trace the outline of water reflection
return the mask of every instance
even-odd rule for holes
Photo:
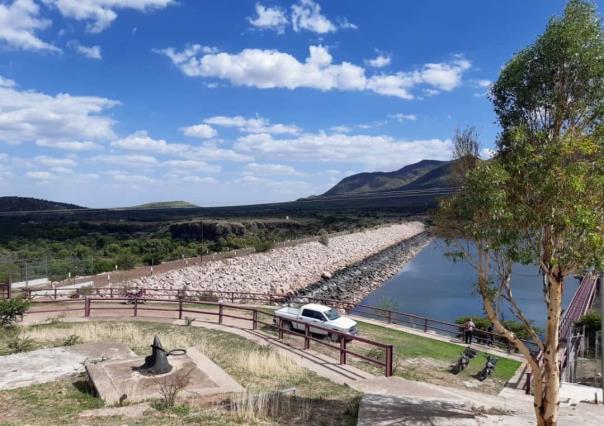
[[[436,239],[425,248],[395,276],[364,299],[361,304],[377,306],[383,303],[384,298],[388,298],[396,302],[397,310],[408,313],[452,322],[458,317],[465,315],[483,315],[481,297],[475,292],[476,272],[465,262],[454,263],[443,254],[448,250],[443,241]],[[534,321],[538,327],[544,328],[546,313],[542,291],[542,279],[536,266],[515,265],[512,281],[512,288],[514,296],[528,318]],[[564,299],[564,307],[568,304],[579,283],[572,277],[566,280]],[[510,310],[504,309],[504,319],[513,319]]]

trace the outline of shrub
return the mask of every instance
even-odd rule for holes
[[[63,346],[71,346],[82,343],[82,339],[78,335],[72,334],[68,336],[67,336],[63,342]]]
[[[35,345],[35,341],[31,338],[27,336],[23,336],[18,332],[12,335],[8,340],[7,345],[8,348],[11,353],[18,353],[25,352],[29,351],[33,349]]]
[[[273,248],[274,244],[274,242],[270,240],[266,239],[260,239],[254,243],[254,248],[256,252],[265,252],[269,251]]]
[[[318,242],[324,245],[324,246],[328,246],[329,242],[329,236],[327,232],[323,229],[319,232],[319,235]]]
[[[21,298],[15,298],[11,299],[6,299],[0,300],[0,326],[9,327],[13,325],[18,317],[23,315],[29,308],[31,304],[28,300]]]

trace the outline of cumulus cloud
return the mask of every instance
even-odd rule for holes
[[[278,124],[271,124],[270,121],[261,117],[251,118],[247,118],[240,116],[214,116],[204,120],[205,123],[217,126],[237,128],[239,131],[247,133],[258,133],[281,134],[297,134],[301,131],[297,126],[293,125]]]
[[[412,99],[414,95],[410,92],[415,86],[424,85],[445,91],[449,91],[460,85],[463,73],[471,67],[471,62],[460,56],[455,56],[451,62],[430,63],[415,71],[367,76],[365,68],[347,62],[335,63],[327,48],[320,46],[309,46],[309,56],[302,62],[289,54],[274,50],[246,49],[238,53],[215,52],[205,53],[201,45],[194,45],[179,53],[172,48],[157,51],[169,57],[175,65],[187,76],[216,78],[228,81],[235,85],[256,87],[261,89],[280,88],[294,89],[301,88],[311,88],[326,91],[330,90],[353,91],[371,91],[381,95]]]
[[[120,103],[106,98],[90,96],[74,96],[67,94],[50,95],[32,91],[17,90],[14,84],[0,86],[0,141],[10,144],[18,144],[26,142],[33,142],[40,146],[71,150],[99,149],[98,142],[113,139],[115,135],[113,130],[114,120],[103,113]]]
[[[56,7],[63,16],[80,21],[87,21],[87,31],[94,33],[99,33],[106,29],[117,17],[117,10],[122,9],[128,9],[145,12],[157,9],[162,9],[170,5],[175,3],[174,0],[42,0],[45,4]]]
[[[183,133],[187,136],[202,139],[211,139],[217,135],[217,131],[212,127],[206,124],[199,124],[197,125],[189,126],[182,129]]]
[[[326,17],[321,14],[321,6],[312,0],[301,0],[291,7],[292,13],[291,17],[293,30],[297,32],[303,30],[314,32],[319,34],[323,34],[337,31],[338,27]]]
[[[132,186],[130,187],[138,188],[138,185],[145,184],[152,184],[156,182],[156,179],[143,175],[137,175],[122,171],[108,171],[106,174],[114,181],[121,184],[126,184]]]
[[[389,117],[399,122],[410,121],[415,121],[417,120],[417,116],[413,114],[408,114],[399,113],[395,114],[390,114]]]
[[[245,173],[253,175],[266,175],[289,176],[300,176],[305,174],[297,171],[294,167],[286,165],[270,163],[248,163],[245,168]]]
[[[370,59],[366,61],[367,65],[368,65],[375,68],[382,68],[387,66],[391,64],[391,56],[386,55],[382,54],[379,54],[379,55],[372,59]]]
[[[46,29],[51,25],[51,21],[39,17],[39,6],[32,0],[14,0],[12,4],[4,3],[0,3],[0,40],[10,47],[26,50],[43,51],[52,51],[57,52],[61,50],[35,36],[37,31]]]
[[[220,160],[233,161],[249,161],[251,156],[237,153],[229,149],[221,149],[211,145],[194,146],[186,144],[170,143],[162,139],[155,139],[149,136],[146,131],[138,131],[124,138],[112,141],[110,146],[125,150],[146,152],[155,155],[169,155],[188,158],[201,159],[208,161],[216,161]]]
[[[26,173],[26,177],[33,179],[40,182],[45,182],[50,180],[56,178],[56,176],[49,172],[45,171],[30,171]]]
[[[212,164],[208,164],[207,162],[196,160],[169,160],[162,163],[163,166],[171,170],[172,173],[179,174],[188,174],[192,172],[209,173],[218,173],[222,170],[221,166]]]
[[[256,28],[273,30],[281,34],[284,32],[285,28],[289,22],[283,9],[279,7],[266,7],[257,2],[255,6],[256,16],[248,18],[249,23]]]
[[[70,169],[76,166],[76,160],[69,158],[60,158],[45,156],[38,156],[34,158],[35,162],[41,165],[49,167],[58,168],[62,170]]]
[[[102,58],[101,50],[100,46],[96,45],[92,46],[84,46],[80,44],[76,41],[68,42],[68,46],[75,50],[79,54],[87,58],[92,59],[101,60]]]
[[[155,166],[159,164],[158,160],[154,157],[149,155],[116,155],[113,154],[109,155],[98,155],[90,158],[89,161],[96,162],[100,162],[113,165],[116,165],[134,168],[146,168]]]
[[[354,163],[364,164],[370,169],[377,169],[398,168],[425,159],[436,159],[445,160],[451,157],[451,141],[437,139],[405,141],[395,139],[389,136],[379,136],[332,134],[321,133],[306,133],[294,138],[285,139],[277,138],[267,134],[259,134],[247,135],[239,138],[234,147],[237,151],[245,153],[254,153],[267,159],[284,159],[290,161],[312,161]]]

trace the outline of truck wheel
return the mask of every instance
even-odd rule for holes
[[[292,322],[288,321],[286,321],[284,325],[291,331],[294,331],[294,327]]]
[[[341,338],[341,336],[336,334],[329,333],[328,336],[329,337],[331,341],[335,342],[339,342]]]

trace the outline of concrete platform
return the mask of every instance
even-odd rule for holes
[[[135,356],[128,346],[119,342],[107,341],[105,342],[89,343],[63,347],[42,349],[0,357],[0,390],[10,389],[51,382],[77,374],[85,371],[84,363],[93,361],[114,360],[129,358]]]
[[[160,386],[164,383],[172,383],[179,378],[188,377],[188,382],[179,394],[182,399],[194,397],[207,397],[230,393],[244,392],[244,388],[212,361],[194,348],[188,348],[186,355],[169,357],[169,361],[174,369],[169,373],[157,376],[145,376],[134,369],[144,364],[144,357],[139,357],[122,360],[86,364],[86,369],[93,385],[100,397],[109,405],[125,402],[137,402],[161,398]]]

